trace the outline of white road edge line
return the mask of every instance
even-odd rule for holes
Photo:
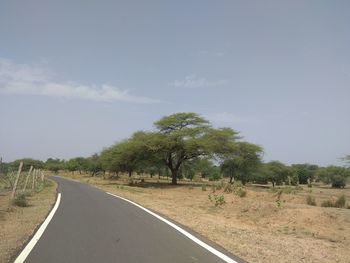
[[[179,232],[187,237],[202,247],[218,257],[224,261],[228,263],[238,263],[238,262],[232,259],[221,252],[217,250],[211,246],[205,243],[188,232],[175,224],[166,219],[136,203],[127,199],[109,192],[105,192],[108,194],[121,199],[130,203],[136,206],[150,214],[167,224],[175,229]]]
[[[41,237],[54,215],[59,206],[61,198],[61,193],[58,193],[57,199],[55,204],[51,211],[45,220],[37,231],[33,237],[30,241],[22,251],[19,256],[18,256],[14,262],[15,263],[23,263]]]

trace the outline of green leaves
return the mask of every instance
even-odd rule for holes
[[[242,142],[237,148],[238,133],[230,128],[224,128],[216,129],[212,127],[208,121],[197,114],[191,113],[178,113],[167,116],[154,123],[156,131],[150,132],[139,131],[133,134],[129,139],[104,150],[101,154],[102,163],[109,170],[113,169],[119,171],[128,171],[137,169],[146,170],[142,166],[156,167],[161,170],[160,164],[162,164],[170,170],[172,174],[172,181],[175,185],[184,163],[206,157],[210,158],[217,157],[222,158],[240,150],[239,158],[243,158],[246,162],[241,162],[240,167],[247,169],[248,166],[253,166],[254,162],[260,157],[256,156],[263,150],[258,146]],[[191,170],[187,167],[188,177],[193,177],[194,175]]]
[[[261,157],[263,152],[262,147],[257,145],[246,142],[238,142],[233,145],[231,149],[226,149],[228,150],[224,155],[224,161],[221,166],[221,170],[224,175],[230,178],[230,183],[234,177],[239,180],[241,180],[244,185],[249,179],[250,174],[257,168],[261,161]]]
[[[189,112],[191,113],[177,113],[164,117],[158,121],[154,123],[155,127],[159,130],[159,132],[167,134],[168,133],[179,131],[183,129],[200,128],[205,128],[209,127],[209,122],[206,120],[200,117],[198,114]]]

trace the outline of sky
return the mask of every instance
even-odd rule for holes
[[[279,160],[285,163],[312,163],[322,165],[341,164],[339,158],[350,153],[350,1],[342,1],[242,1],[221,0],[151,1],[95,1],[1,0],[0,6],[0,154],[5,162],[27,157],[45,160],[50,157],[67,159],[79,156],[89,156],[116,142],[126,138],[138,130],[153,130],[153,122],[164,116],[178,112],[195,112],[211,121],[215,127],[230,127],[240,132],[244,140],[261,145],[264,149],[264,160]]]

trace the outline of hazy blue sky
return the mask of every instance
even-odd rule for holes
[[[34,0],[30,1],[2,0],[0,4],[0,154],[7,162],[22,157],[45,159],[49,157],[66,158],[90,155],[140,129],[147,130],[152,129],[152,123],[161,117],[175,112],[192,111],[202,114],[217,126],[229,126],[239,131],[246,140],[262,145],[265,150],[265,160],[277,159],[287,163],[309,162],[323,165],[339,164],[338,158],[350,153],[350,1],[232,1],[190,1],[62,1]]]

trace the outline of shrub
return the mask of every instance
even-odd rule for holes
[[[44,181],[44,185],[45,187],[49,187],[54,186],[54,183],[50,180],[45,179]]]
[[[129,187],[130,186],[134,186],[136,184],[133,179],[129,179],[128,182]]]
[[[14,201],[13,199],[13,204],[20,207],[25,207],[29,206],[28,202],[26,198],[26,194],[22,193],[15,197]]]
[[[293,189],[292,188],[288,186],[289,187],[285,187],[281,189],[283,193],[288,194],[294,193]]]
[[[235,181],[233,185],[234,185],[235,188],[242,187],[243,187],[243,185],[241,181]]]
[[[236,195],[242,198],[243,197],[245,197],[247,193],[243,188],[238,188],[235,192]]]
[[[222,195],[215,195],[214,193],[213,197],[210,193],[208,196],[208,198],[216,207],[219,206],[223,205],[225,202],[224,196]]]
[[[294,174],[294,175],[290,177],[290,185],[294,186],[298,186],[299,182],[299,178],[297,174]]]
[[[344,195],[343,195],[339,197],[338,198],[334,203],[332,200],[327,200],[323,202],[322,202],[321,206],[324,207],[332,207],[341,208],[345,208],[346,204],[346,200]]]
[[[215,169],[215,170],[212,171],[209,175],[209,181],[217,181],[221,179],[221,175],[220,172]]]
[[[306,202],[307,204],[312,206],[316,206],[316,203],[315,198],[309,195],[306,197]]]
[[[227,193],[232,193],[234,189],[232,188],[234,188],[232,184],[229,183],[225,185],[224,188],[224,192]]]
[[[334,203],[330,200],[325,200],[327,201],[323,201],[321,204],[322,207],[334,207]]]
[[[344,195],[341,196],[335,201],[334,206],[338,208],[344,208],[346,204],[346,200]]]
[[[346,184],[345,179],[346,181],[345,177],[343,177],[339,175],[336,175],[331,178],[332,187],[335,188],[344,188]]]
[[[224,183],[225,182],[221,181],[217,184],[216,185],[216,190],[220,190],[224,187]]]

